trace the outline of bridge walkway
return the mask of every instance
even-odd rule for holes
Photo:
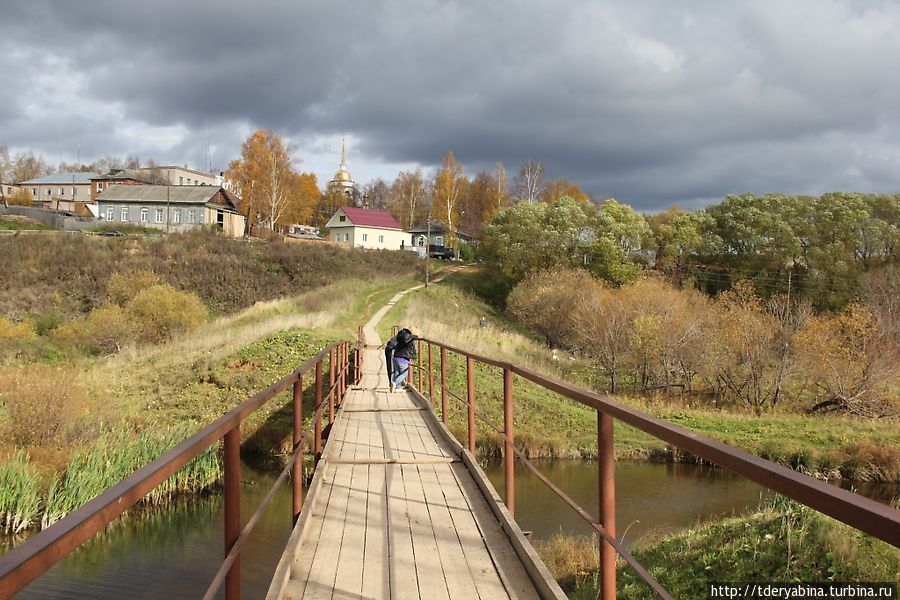
[[[301,514],[267,597],[297,600],[304,598],[526,599],[563,596],[529,546],[523,562],[519,528],[498,518],[496,494],[485,494],[470,470],[461,449],[415,393],[406,389],[389,393],[383,353],[373,327],[382,311],[363,329],[367,344],[360,385],[350,391],[336,419]]]

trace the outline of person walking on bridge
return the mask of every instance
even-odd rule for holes
[[[386,365],[389,379],[389,391],[391,392],[405,385],[405,381],[408,375],[410,362],[417,357],[415,341],[418,339],[413,328],[403,328],[385,344]]]

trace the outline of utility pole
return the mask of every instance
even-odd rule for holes
[[[425,280],[425,288],[427,289],[429,284],[430,272],[430,251],[431,219],[431,212],[430,209],[427,216],[426,235],[426,242],[425,246],[426,250],[426,254],[425,261],[426,259]]]
[[[167,194],[166,205],[166,228],[167,236],[170,232],[170,215],[171,217],[170,208],[170,172],[167,168],[166,183],[166,190]]]

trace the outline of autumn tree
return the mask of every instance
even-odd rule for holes
[[[632,343],[634,320],[633,307],[622,300],[615,291],[597,282],[582,289],[583,293],[572,306],[572,318],[576,333],[577,345],[584,354],[595,359],[609,379],[609,393],[616,394],[619,388],[620,378]]]
[[[368,203],[369,208],[376,210],[387,210],[389,205],[390,197],[390,189],[386,183],[382,178],[378,178],[364,185],[362,195],[364,201]]]
[[[13,183],[18,183],[46,175],[52,172],[52,168],[46,163],[42,157],[31,152],[18,152],[12,160],[9,176]]]
[[[468,182],[464,175],[462,165],[456,160],[452,151],[448,151],[443,161],[440,170],[436,173],[433,185],[432,202],[433,216],[437,216],[442,220],[446,219],[447,235],[449,241],[447,245],[454,246],[456,235],[455,231],[458,225],[458,211],[460,202],[464,197],[464,192]]]
[[[297,197],[296,174],[292,167],[290,154],[293,149],[292,145],[286,144],[282,138],[270,130],[257,130],[242,145],[241,158],[231,162],[226,176],[234,185],[235,191],[241,199],[241,208],[248,221],[248,231],[254,231],[257,226],[274,229],[281,220],[291,201]]]
[[[713,376],[721,386],[724,395],[748,406],[758,413],[768,408],[774,408],[780,401],[784,385],[791,370],[793,357],[789,343],[786,347],[777,319],[767,311],[762,301],[755,293],[751,283],[744,281],[720,295],[716,304],[716,335],[711,338],[710,363],[714,370]]]
[[[429,189],[421,170],[400,172],[389,189],[388,209],[401,225],[409,229],[424,221],[428,213]]]
[[[461,222],[462,228],[478,238],[483,224],[489,221],[497,209],[501,201],[498,195],[499,187],[493,174],[483,170],[474,178],[469,186],[466,201],[466,212]]]
[[[552,203],[565,196],[572,198],[579,202],[589,202],[590,198],[587,194],[583,192],[578,184],[569,182],[563,178],[559,178],[547,184],[540,195],[540,200],[543,202]]]
[[[900,360],[900,347],[892,336],[879,328],[875,314],[863,305],[854,301],[839,313],[823,313],[810,319],[796,337],[796,347],[804,372],[811,380],[816,390],[815,403],[811,410],[841,410],[868,417],[878,417],[891,414],[897,409],[889,403],[889,389],[897,384]]]
[[[578,337],[571,311],[572,307],[580,297],[596,287],[589,273],[581,270],[563,268],[534,272],[516,286],[509,295],[507,305],[510,312],[543,336],[550,347],[575,347]]]
[[[310,173],[293,173],[289,182],[289,191],[288,201],[278,225],[299,224],[306,224],[311,222],[314,211],[320,202],[322,195],[318,187],[316,174]]]
[[[544,166],[539,162],[529,159],[520,167],[520,170],[513,183],[513,197],[515,201],[534,203],[539,201],[544,191],[545,186],[543,178],[544,172]]]

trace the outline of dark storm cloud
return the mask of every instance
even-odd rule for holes
[[[436,165],[450,148],[470,173],[503,160],[511,177],[528,158],[544,162],[548,178],[565,177],[595,195],[613,195],[642,209],[659,209],[673,202],[694,206],[742,191],[817,193],[833,188],[895,192],[899,187],[900,80],[896,79],[900,6],[891,2],[822,1],[717,3],[683,2],[612,3],[500,2],[173,2],[129,4],[113,1],[54,2],[34,0],[4,8],[5,33],[0,64],[8,89],[24,88],[0,108],[0,143],[36,148],[53,157],[60,130],[75,130],[95,154],[135,152],[202,164],[208,124],[216,165],[234,157],[247,130],[266,127],[303,141],[346,133],[355,137],[357,162],[372,157],[384,163]],[[65,74],[80,91],[70,104],[54,100],[53,78]]]

